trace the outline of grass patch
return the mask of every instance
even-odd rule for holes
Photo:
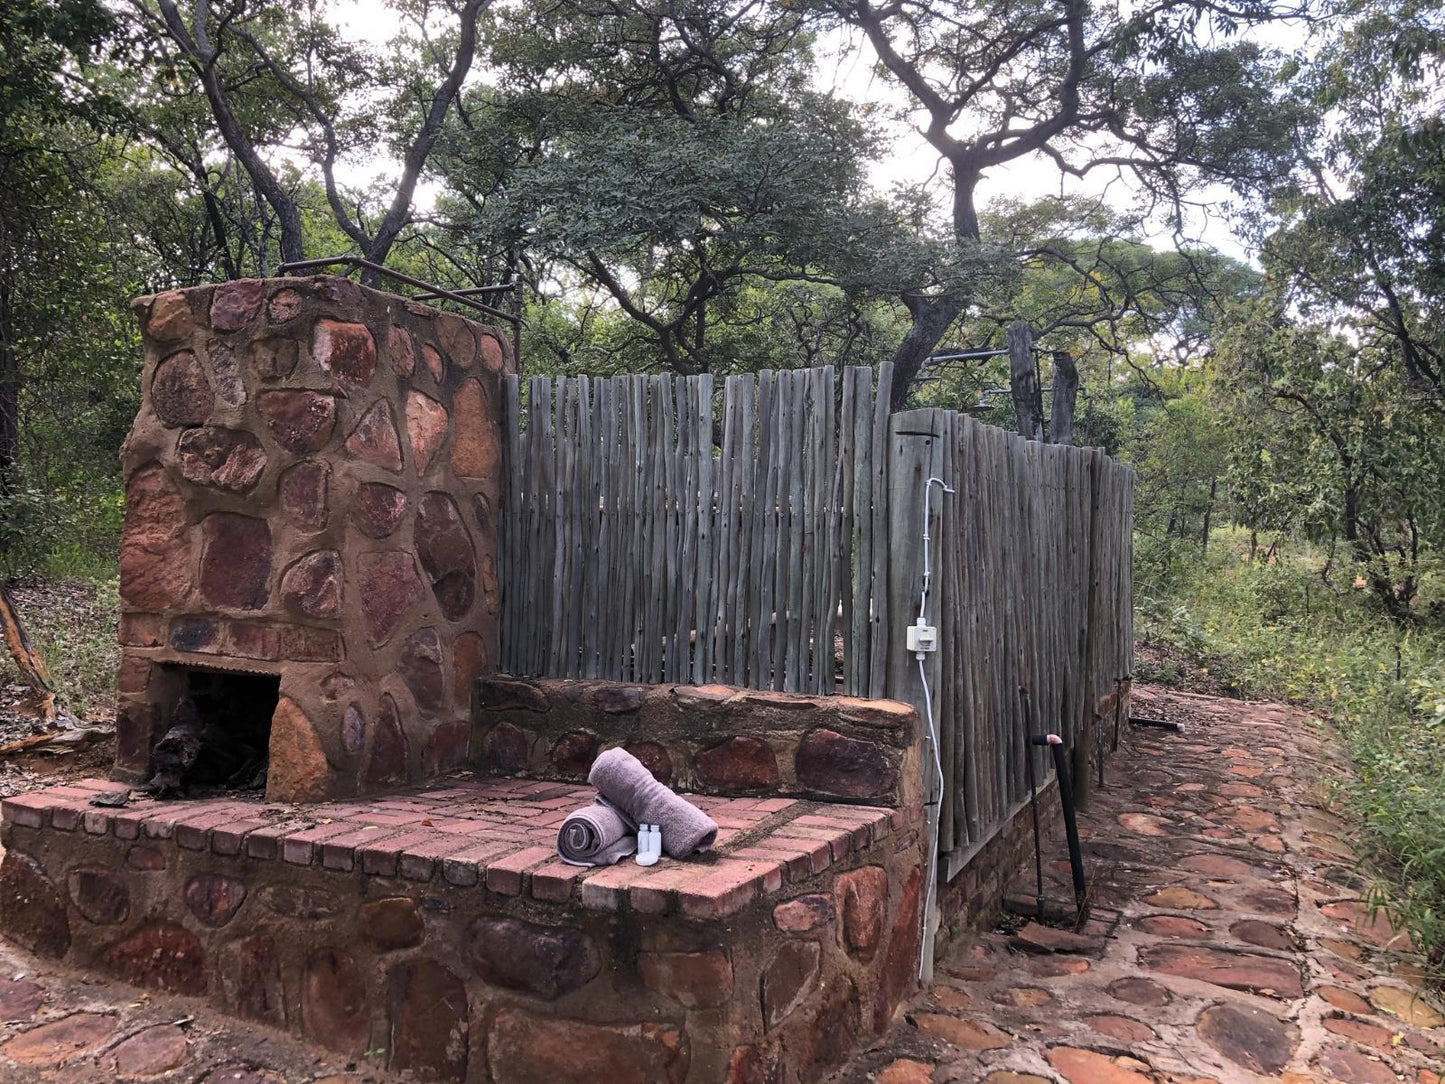
[[[1138,547],[1143,559],[1137,572],[1138,632],[1141,641],[1166,646],[1169,660],[1182,653],[1242,696],[1286,699],[1334,720],[1355,762],[1358,778],[1345,788],[1347,798],[1363,819],[1366,831],[1357,844],[1382,875],[1373,900],[1406,929],[1432,962],[1435,982],[1445,981],[1445,621],[1439,616],[1441,583],[1438,569],[1425,583],[1418,608],[1435,616],[1404,627],[1387,619],[1338,561],[1329,569],[1326,554],[1306,545],[1281,548],[1270,560],[1248,560],[1248,537],[1226,529],[1216,534],[1207,557],[1150,561],[1147,543]]]
[[[116,633],[119,607],[118,584],[113,564],[106,579],[31,579],[12,586],[11,594],[34,647],[42,654],[65,711],[78,718],[94,719],[107,718],[113,713],[120,653]],[[0,682],[21,683],[22,679],[7,652],[0,651]]]

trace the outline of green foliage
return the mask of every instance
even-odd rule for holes
[[[1328,552],[1307,544],[1283,543],[1269,559],[1249,560],[1250,542],[1244,530],[1217,531],[1209,557],[1177,575],[1167,590],[1141,600],[1140,638],[1167,644],[1204,659],[1244,696],[1286,699],[1306,706],[1335,722],[1359,775],[1339,785],[1366,825],[1359,842],[1385,876],[1377,890],[1377,900],[1409,928],[1417,944],[1430,953],[1445,980],[1445,661],[1445,626],[1437,622],[1404,628],[1388,619],[1351,580],[1327,576]],[[1445,569],[1437,561],[1422,573],[1422,598],[1437,602],[1445,597]]]

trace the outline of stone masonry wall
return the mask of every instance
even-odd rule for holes
[[[243,802],[139,803],[118,810],[88,803],[109,784],[83,782],[4,801],[4,862],[0,866],[0,931],[37,954],[160,992],[205,997],[226,1013],[293,1032],[348,1057],[420,1079],[493,1084],[544,1084],[574,1080],[663,1084],[816,1084],[865,1039],[883,1032],[916,983],[921,915],[921,811],[778,800],[712,799],[714,812],[736,837],[719,857],[584,870],[559,864],[549,848],[513,838],[539,819],[543,835],[588,793],[581,785],[492,780],[379,800],[283,808],[250,820]]]
[[[583,779],[600,749],[624,745],[664,783],[696,794],[788,796],[908,807],[921,800],[920,734],[917,710],[902,702],[834,696],[808,696],[715,685],[636,685],[594,680],[485,678],[476,683],[473,763],[483,774],[566,780]]]
[[[271,725],[269,797],[300,801],[375,791],[458,767],[468,756],[470,686],[496,659],[496,514],[501,495],[500,408],[502,374],[514,367],[507,340],[496,330],[335,277],[236,281],[140,298],[132,304],[144,331],[143,404],[122,450],[127,504],[121,551],[121,659],[116,778],[136,782],[149,775],[151,747],[165,731],[184,680],[176,665],[280,675],[280,700]]]

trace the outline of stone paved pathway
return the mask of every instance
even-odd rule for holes
[[[1096,918],[1083,938],[1061,937],[1049,927],[983,933],[951,950],[932,990],[917,997],[881,1043],[854,1059],[839,1079],[846,1084],[937,1084],[981,1081],[992,1084],[1250,1084],[1266,1080],[1294,1084],[1439,1084],[1445,1068],[1445,1021],[1436,1002],[1421,996],[1407,938],[1371,916],[1349,844],[1350,824],[1328,801],[1328,781],[1347,770],[1304,713],[1276,704],[1252,704],[1145,688],[1135,713],[1188,719],[1185,734],[1138,728],[1109,766],[1109,779],[1081,823],[1087,866],[1095,886]],[[1049,873],[1057,885],[1067,876],[1067,861],[1054,861]],[[1014,884],[1032,897],[1032,866]]]

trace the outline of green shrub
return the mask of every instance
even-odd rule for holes
[[[1374,902],[1407,928],[1435,965],[1437,981],[1445,977],[1445,715],[1445,627],[1426,616],[1409,626],[1390,621],[1329,552],[1304,544],[1284,545],[1269,559],[1248,560],[1249,548],[1244,534],[1224,529],[1213,538],[1208,559],[1172,569],[1169,578],[1152,577],[1169,590],[1139,598],[1138,625],[1141,640],[1166,644],[1228,669],[1227,680],[1245,696],[1281,698],[1307,707],[1334,721],[1354,760],[1358,778],[1344,786],[1344,793],[1366,827],[1357,844],[1384,877],[1373,893]],[[1420,611],[1438,610],[1441,585],[1438,567],[1422,585]]]

